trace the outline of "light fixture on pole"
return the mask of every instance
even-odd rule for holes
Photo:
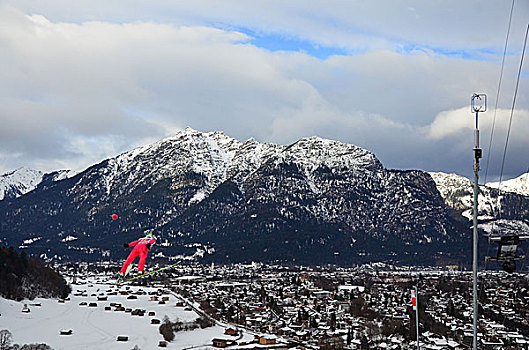
[[[479,160],[482,156],[482,151],[479,147],[479,139],[478,118],[479,112],[485,112],[487,108],[487,98],[485,94],[478,94],[474,93],[471,98],[471,112],[475,113],[474,145],[474,167],[474,182],[473,205],[473,274],[473,350],[477,350],[478,311],[477,298],[477,272],[478,250],[478,222],[477,218],[478,214],[478,195],[479,189],[478,185],[479,175]]]

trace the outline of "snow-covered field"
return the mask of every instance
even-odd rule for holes
[[[141,349],[159,349],[158,344],[163,338],[159,331],[159,325],[150,323],[152,318],[162,321],[166,314],[172,322],[177,318],[183,321],[193,321],[198,317],[197,313],[176,306],[177,298],[171,294],[162,294],[170,299],[164,304],[150,300],[149,292],[156,291],[157,288],[130,286],[115,287],[110,285],[88,283],[81,285],[73,285],[70,300],[60,304],[57,299],[40,299],[18,302],[0,298],[0,329],[8,329],[13,335],[13,342],[18,344],[45,343],[56,349],[132,349],[136,345]],[[167,345],[167,349],[183,349],[187,347],[202,345],[211,345],[211,340],[216,337],[229,338],[224,333],[224,327],[214,326],[209,328],[175,333],[175,339]],[[120,303],[126,308],[147,310],[144,316],[132,316],[130,312],[114,311],[115,307],[105,312],[105,306],[110,306],[110,303]],[[98,296],[106,296],[110,290],[117,291],[117,295],[109,295],[107,301],[98,301]],[[127,299],[141,289],[147,293],[143,295],[136,295],[138,299]],[[128,336],[128,342],[117,342],[117,336]],[[73,335],[60,335],[60,330],[73,330]],[[22,313],[25,303],[30,309],[30,313]],[[130,295],[121,295],[118,291],[129,291]],[[90,307],[89,303],[97,303],[97,307]],[[152,311],[156,312],[154,316],[147,316]],[[81,302],[86,302],[87,306],[80,306]],[[244,338],[254,337],[247,334]],[[199,347],[203,349],[211,347]]]

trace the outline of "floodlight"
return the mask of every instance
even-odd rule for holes
[[[521,255],[517,255],[518,248],[521,241],[529,239],[529,236],[521,235],[510,235],[508,236],[503,236],[489,237],[490,241],[494,241],[498,242],[498,248],[497,255],[493,257],[486,257],[486,261],[503,261],[502,267],[505,271],[509,273],[513,273],[516,269],[516,260],[524,260],[525,256]]]
[[[486,94],[480,94],[474,93],[471,98],[471,112],[474,113],[481,112],[485,112],[487,107],[487,98]]]

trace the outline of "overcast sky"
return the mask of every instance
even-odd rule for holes
[[[472,92],[488,93],[488,111],[480,115],[481,145],[485,152],[480,176],[484,176],[493,121],[496,115],[487,181],[498,179],[525,33],[529,19],[529,0],[516,0],[497,112],[494,108],[512,0],[380,1],[283,1],[172,1],[168,0],[130,1],[3,0],[0,4],[0,174],[24,166],[45,171],[64,169],[80,170],[135,147],[162,139],[188,126],[201,131],[220,130],[242,141],[252,137],[262,142],[291,143],[300,138],[315,135],[361,146],[375,153],[387,168],[453,172],[472,177],[473,117],[469,105]],[[504,178],[516,177],[529,168],[529,72],[526,59],[522,72],[505,165]]]

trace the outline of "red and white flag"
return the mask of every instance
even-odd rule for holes
[[[412,290],[411,293],[412,300],[412,304],[413,310],[416,310],[417,308],[417,304],[416,299],[415,290]]]

